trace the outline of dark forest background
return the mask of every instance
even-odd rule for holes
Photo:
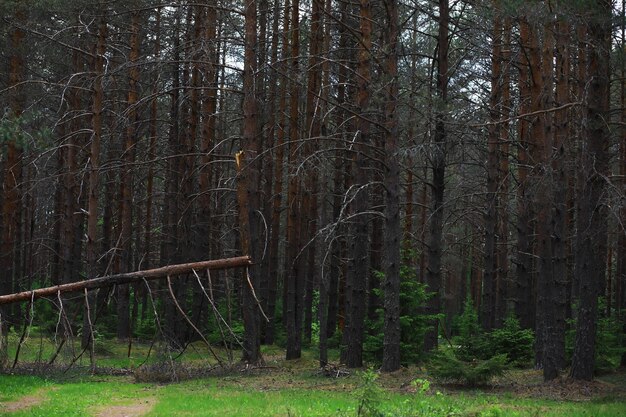
[[[467,322],[474,320],[482,333],[505,327],[534,332],[534,361],[550,380],[569,365],[572,377],[591,380],[599,354],[612,342],[612,366],[619,366],[624,336],[626,292],[626,139],[624,3],[605,0],[547,1],[301,0],[192,1],[0,1],[0,182],[0,294],[160,266],[249,254],[256,264],[249,269],[193,274],[150,286],[128,285],[88,293],[97,334],[106,337],[151,339],[159,325],[162,339],[177,347],[198,336],[178,312],[171,293],[197,326],[210,335],[224,334],[215,311],[228,318],[232,336],[241,336],[245,361],[259,362],[261,343],[285,346],[288,359],[300,357],[303,346],[318,345],[321,365],[328,363],[328,348],[341,348],[341,361],[351,368],[373,361],[389,371],[418,360],[454,336],[469,336]],[[81,294],[39,304],[34,319],[54,329],[60,304],[68,311],[63,335],[80,335],[86,347],[94,339]],[[28,306],[3,306],[2,333],[21,328]],[[210,283],[212,305],[204,296]]]

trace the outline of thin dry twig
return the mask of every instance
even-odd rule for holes
[[[95,369],[95,347],[94,328],[91,318],[91,314],[88,293],[88,291],[85,287],[84,291],[84,295],[86,311],[86,315],[89,327],[90,335],[90,339],[87,345],[90,349],[90,359],[92,374]]]
[[[196,332],[207,346],[209,350],[213,357],[217,360],[219,365],[223,367],[223,362],[215,352],[210,344],[199,329],[195,326],[191,320],[184,311],[179,304],[176,298],[171,285],[171,280],[168,274],[166,279],[168,286],[169,292],[171,296],[174,303],[178,310],[187,322]]]
[[[243,348],[243,344],[238,338],[230,326],[223,317],[215,305],[212,295],[210,297],[201,282],[200,277],[194,269],[194,273],[197,279],[199,285],[203,293],[211,305],[213,313],[216,319],[223,341],[224,341],[225,343],[226,339],[221,322],[226,326],[229,332],[239,346]],[[212,294],[212,289],[210,272],[211,271],[207,270],[207,274],[209,282],[210,287],[210,291]],[[231,361],[233,360],[229,352],[229,357]]]
[[[263,309],[259,300],[256,295],[254,287],[253,287],[249,273],[249,269],[247,267],[246,269],[246,278],[252,294],[262,315],[268,323],[270,322],[269,318],[268,318]]]
[[[24,343],[28,336],[28,331],[32,325],[33,318],[34,312],[34,294],[31,298],[28,308],[28,314],[27,319],[24,324],[24,328],[17,346],[14,361],[12,367],[13,370],[16,367],[21,349]]]

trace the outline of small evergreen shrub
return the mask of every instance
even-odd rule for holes
[[[497,353],[506,353],[510,365],[517,367],[523,367],[531,363],[534,357],[533,347],[534,339],[533,331],[529,329],[522,329],[517,318],[511,315],[506,318],[502,328],[496,329],[486,335],[486,343],[483,344],[484,347],[483,358],[495,356]]]
[[[470,361],[475,359],[486,360],[500,354],[506,354],[510,365],[517,367],[527,366],[532,360],[534,356],[533,346],[534,342],[534,335],[531,329],[522,329],[517,318],[511,315],[506,318],[503,327],[489,332],[484,332],[479,324],[478,315],[472,302],[469,298],[465,303],[463,313],[455,319],[455,326],[459,336],[453,338],[454,345],[458,347],[455,353],[460,360]]]
[[[369,369],[359,374],[360,382],[356,394],[358,399],[357,410],[357,417],[383,417],[384,413],[380,409],[383,398],[383,391],[376,382],[378,375],[373,370]]]
[[[135,337],[141,340],[148,341],[152,339],[157,331],[155,320],[152,314],[147,314],[144,319],[138,318],[136,326],[133,333]]]
[[[385,390],[380,387],[377,382],[378,374],[370,369],[359,374],[360,380],[357,390],[355,391],[357,400],[356,409],[356,417],[415,417],[419,416],[438,417],[446,417],[459,415],[459,411],[453,404],[446,404],[440,401],[434,401],[425,394],[430,390],[430,381],[423,379],[416,379],[411,382],[411,386],[415,388],[415,394],[413,398],[408,398],[401,402],[397,403],[388,402]],[[436,391],[435,397],[443,397],[442,393]]]
[[[423,351],[422,347],[424,336],[429,328],[430,317],[419,312],[429,296],[426,290],[426,286],[418,281],[415,268],[411,264],[410,260],[416,255],[406,250],[403,255],[404,262],[400,269],[400,317],[401,337],[400,348],[402,365],[406,365],[418,362],[423,359]],[[370,363],[381,363],[383,352],[384,326],[384,312],[382,308],[377,310],[375,318],[366,320],[366,334],[363,346],[364,358]],[[373,277],[383,282],[386,276],[381,272],[376,272]],[[384,295],[382,290],[376,289],[377,295],[382,299]]]
[[[462,360],[457,357],[454,350],[446,349],[438,352],[432,357],[428,365],[428,373],[441,382],[450,383],[459,383],[474,386],[488,383],[494,377],[502,375],[507,368],[507,354],[500,354],[485,360],[476,359],[469,361]]]
[[[478,315],[470,297],[465,302],[463,313],[454,320],[454,324],[457,335],[453,338],[452,345],[434,354],[428,365],[429,373],[435,378],[443,382],[454,382],[473,386],[488,383],[493,377],[501,376],[510,365],[520,365],[528,363],[533,358],[533,333],[529,330],[521,329],[518,321],[515,317],[511,316],[506,319],[503,327],[488,333],[484,332],[479,324]]]
[[[216,346],[222,346],[231,349],[238,349],[239,345],[243,340],[244,336],[244,328],[242,320],[237,320],[230,324],[230,330],[224,323],[220,323],[221,327],[221,331],[216,319],[211,317],[209,324],[209,331],[207,339],[210,344]]]
[[[480,325],[477,312],[470,297],[468,297],[465,302],[462,314],[456,317],[454,321],[454,327],[457,333],[453,340],[455,352],[455,356],[464,361],[470,361],[478,357],[483,357],[484,343],[484,338],[482,329]]]
[[[599,319],[596,340],[596,362],[595,367],[597,373],[604,373],[611,372],[619,368],[622,356],[626,349],[623,344],[623,324],[614,316],[609,317],[603,317]]]
[[[243,338],[244,332],[243,322],[236,308],[228,314],[229,302],[226,298],[214,301],[217,312],[214,311],[212,306],[209,305],[209,310],[205,327],[205,331],[206,337],[210,344],[216,346],[222,346],[231,349],[238,349]],[[229,303],[233,306],[233,300]],[[228,323],[229,319],[233,321]]]
[[[623,343],[624,334],[623,329],[624,323],[614,315],[609,317],[599,317],[597,322],[596,337],[596,346],[595,353],[596,357],[595,366],[595,374],[601,374],[614,371],[620,366],[621,357],[626,350],[626,348]],[[571,361],[576,337],[576,319],[568,321],[569,329],[566,334],[566,353],[568,361]],[[605,301],[601,298],[598,304],[598,309],[601,311],[605,309]],[[573,311],[577,311],[576,305]]]

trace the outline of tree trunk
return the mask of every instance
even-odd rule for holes
[[[120,233],[121,243],[120,267],[119,272],[127,272],[132,270],[132,217],[133,195],[133,180],[132,167],[135,157],[137,111],[139,74],[140,74],[138,63],[140,43],[139,39],[140,21],[140,13],[137,9],[131,12],[131,22],[129,66],[128,112],[128,117],[123,158],[123,163],[120,181],[121,211],[120,215],[121,221],[121,229]],[[117,290],[117,312],[118,316],[117,329],[117,339],[126,339],[130,337],[130,315],[129,300],[130,292],[128,286],[119,286]]]
[[[567,155],[566,148],[571,144],[568,138],[569,113],[567,109],[555,113],[555,121],[552,167],[554,180],[554,191],[551,227],[553,276],[551,284],[552,288],[552,306],[553,317],[552,322],[553,328],[554,348],[551,352],[557,369],[563,369],[566,365],[565,360],[566,302],[567,304],[566,291],[568,279],[567,250],[567,200],[568,180],[565,165]],[[556,55],[556,74],[555,107],[559,107],[571,101],[569,93],[569,83],[570,69],[568,45],[569,41],[570,25],[562,15],[557,24]]]
[[[146,213],[145,221],[144,250],[144,264],[148,269],[151,265],[152,239],[153,235],[152,230],[154,186],[154,165],[156,157],[156,146],[158,134],[158,101],[157,97],[159,90],[159,76],[154,76],[152,92],[153,96],[150,109],[150,137],[148,151],[148,158],[149,162],[146,187],[146,205],[145,209]],[[159,6],[156,11],[155,24],[155,36],[154,57],[158,60],[160,56],[161,40],[161,9]],[[145,305],[146,300],[144,297],[144,307],[142,310],[142,317],[146,310]]]
[[[80,281],[75,281],[65,284],[42,288],[6,295],[0,296],[0,305],[3,305],[47,297],[54,296],[65,293],[108,287],[115,285],[124,285],[139,282],[147,281],[188,274],[194,271],[230,269],[234,268],[249,267],[253,265],[252,259],[248,256],[240,256],[240,257],[203,261],[184,264],[170,265],[149,270],[144,270],[111,275]]]
[[[619,316],[623,318],[623,314],[622,310],[626,307],[626,201],[622,200],[620,211],[620,227],[618,230],[618,239],[617,246],[618,250],[616,264],[617,262],[617,269],[615,278],[616,290],[616,311]],[[626,59],[622,59],[620,73],[620,106],[622,110],[620,114],[621,129],[621,133],[619,145],[620,154],[619,159],[619,171],[621,178],[620,190],[622,196],[626,196]],[[626,48],[626,25],[622,25],[621,34],[621,45],[622,49]],[[621,359],[621,366],[626,368],[626,338],[624,338],[622,343],[624,348]],[[626,2],[622,2],[622,8],[621,15],[622,21],[626,21]],[[626,320],[622,331],[626,334]]]
[[[255,83],[255,77],[257,66],[257,58],[256,54],[257,42],[256,26],[257,22],[257,13],[256,0],[246,2],[245,13],[244,65],[244,91],[243,110],[244,118],[242,151],[243,149],[243,161],[238,161],[239,169],[238,200],[239,200],[241,241],[244,252],[250,255],[255,259],[260,259],[262,252],[260,237],[260,228],[258,212],[260,208],[259,177],[261,164],[260,153],[262,144],[257,133],[257,113]],[[255,292],[259,287],[260,278],[258,269],[252,268],[247,271],[248,282],[243,284],[243,320],[245,329],[243,359],[246,363],[257,364],[262,361],[260,350],[260,319]]]
[[[398,80],[397,76],[398,56],[397,52],[398,32],[398,6],[396,0],[386,0],[388,27],[386,43],[387,53],[386,59],[387,97],[385,109],[385,153],[386,163],[385,188],[386,192],[385,219],[385,246],[384,321],[383,359],[382,370],[390,373],[400,368],[400,280],[401,245],[400,198],[400,169],[398,160],[399,138],[397,116]]]
[[[161,250],[161,265],[181,262],[179,243],[181,231],[178,222],[181,200],[179,185],[181,178],[180,170],[182,165],[180,156],[183,152],[181,148],[180,132],[179,107],[181,82],[180,71],[181,53],[180,55],[181,18],[182,8],[179,8],[176,13],[173,31],[173,55],[174,61],[171,67],[172,91],[169,117],[171,121],[168,136],[168,151],[171,156],[168,160],[165,182],[165,205],[163,215],[163,223],[164,235]],[[178,314],[170,296],[163,298],[165,317],[164,316],[165,327],[164,331],[168,338],[174,338],[177,330],[177,320]]]
[[[0,229],[0,294],[6,294],[11,292],[14,284],[17,261],[15,254],[20,227],[20,213],[22,166],[22,151],[18,136],[8,139],[6,146],[6,159],[3,164],[2,207]],[[21,26],[26,20],[26,11],[22,6],[18,6],[15,12],[16,26],[12,29],[10,41],[9,75],[8,86],[11,90],[9,103],[10,109],[10,116],[14,123],[18,123],[23,111],[24,105],[23,92],[19,85],[24,77],[24,61],[23,52],[25,33]],[[8,334],[11,317],[9,317],[9,309],[4,308],[0,310],[0,369],[6,365],[8,358]]]
[[[322,18],[324,5],[322,0],[313,0],[312,5],[309,48],[308,77],[306,104],[305,135],[306,139],[302,161],[311,160],[314,151],[319,147],[319,137],[321,133],[320,106],[318,97],[321,92],[322,68],[320,55],[323,41],[323,33]],[[305,188],[302,193],[301,232],[301,242],[308,247],[302,254],[303,260],[306,264],[306,272],[304,302],[304,339],[310,343],[311,335],[313,289],[317,287],[317,275],[315,265],[316,240],[314,240],[317,226],[317,169],[306,170]]]
[[[496,8],[492,38],[492,58],[490,109],[490,122],[488,133],[487,187],[487,198],[485,216],[485,249],[483,291],[482,313],[481,317],[482,325],[485,330],[490,330],[494,327],[496,319],[495,303],[496,295],[496,280],[498,267],[496,254],[498,215],[498,169],[499,165],[498,144],[500,137],[500,126],[499,122],[501,111],[502,45],[502,21],[499,12]]]
[[[510,81],[511,35],[511,19],[507,17],[504,21],[503,28],[502,59],[503,65],[502,72],[500,126],[500,140],[498,148],[499,157],[498,180],[497,234],[498,238],[496,249],[496,262],[497,266],[495,292],[495,327],[501,327],[507,313],[507,303],[511,289],[508,273],[509,269],[508,251],[509,217],[509,185],[510,181],[509,158],[510,124],[505,121],[509,118],[511,106]]]
[[[87,241],[86,248],[88,272],[88,278],[95,278],[98,274],[98,250],[97,239],[98,207],[100,156],[100,146],[102,134],[102,119],[104,96],[103,84],[104,68],[104,55],[106,51],[107,25],[106,18],[102,16],[98,25],[98,36],[94,51],[94,71],[95,75],[92,104],[92,124],[93,134],[91,140],[89,158],[88,211],[87,220]],[[82,343],[83,349],[93,343],[93,323],[89,318],[95,316],[95,297],[90,294],[87,299],[90,307],[88,313],[86,305],[83,315],[83,326]]]
[[[576,259],[580,293],[575,342],[570,376],[575,379],[592,381],[595,362],[595,340],[597,325],[598,299],[605,272],[607,225],[607,206],[603,202],[605,186],[605,176],[608,171],[608,155],[609,133],[607,129],[609,86],[609,64],[611,45],[611,27],[609,23],[611,19],[611,2],[607,0],[595,0],[589,7],[589,20],[587,24],[590,44],[589,54],[587,95],[585,99],[586,117],[586,128],[584,132],[587,150],[582,156],[582,170],[584,174],[584,185],[580,197],[580,210],[579,214],[584,229],[578,229],[579,249]]]
[[[534,329],[535,320],[532,299],[533,246],[532,241],[533,232],[530,184],[528,176],[529,156],[531,142],[529,122],[523,117],[518,124],[518,129],[519,142],[517,155],[519,184],[517,194],[517,239],[516,280],[513,297],[515,302],[515,311],[522,327]],[[530,28],[527,18],[523,16],[520,22],[520,48],[525,52],[519,66],[519,76],[520,114],[526,114],[530,112],[530,62],[528,58],[530,47]]]
[[[301,244],[299,222],[299,213],[301,212],[299,182],[296,173],[298,157],[299,120],[299,86],[295,79],[292,83],[290,102],[290,133],[288,162],[290,171],[288,187],[287,252],[285,274],[285,284],[287,300],[284,312],[286,316],[287,346],[286,359],[296,359],[301,357],[301,340],[304,288],[304,272],[302,268]],[[291,19],[292,23],[291,56],[292,77],[299,72],[299,35],[300,31],[299,14],[299,0],[293,0]]]
[[[559,344],[555,336],[554,282],[551,220],[551,208],[554,189],[551,161],[554,134],[553,127],[553,112],[547,112],[536,117],[532,123],[532,134],[536,142],[535,165],[533,169],[533,180],[538,186],[535,192],[535,206],[537,213],[536,225],[538,266],[537,285],[537,304],[536,335],[537,365],[543,368],[544,381],[550,381],[558,376],[559,365],[555,355]],[[548,110],[553,106],[554,46],[554,23],[550,20],[544,24],[542,55],[540,71],[533,65],[533,73],[538,73],[537,77],[533,76],[532,95],[533,111]],[[532,53],[531,59],[536,55]]]
[[[262,16],[262,27],[267,25],[267,15],[271,13],[272,22],[271,37],[264,34],[266,30],[261,32],[261,37],[268,39],[260,41],[264,52],[268,48],[264,44],[269,43],[269,59],[267,73],[262,72],[258,75],[263,78],[263,82],[257,84],[259,88],[265,88],[266,80],[269,84],[269,91],[267,97],[267,106],[263,105],[263,95],[259,99],[263,107],[268,109],[263,114],[261,134],[266,137],[263,151],[268,157],[264,158],[264,165],[262,169],[262,182],[263,216],[266,220],[264,234],[268,249],[271,244],[272,235],[271,224],[273,208],[273,188],[275,160],[274,156],[275,148],[278,84],[278,73],[275,66],[278,65],[278,32],[280,16],[278,1],[274,0],[270,10],[270,5],[265,1],[259,5],[262,10],[265,6],[266,11]],[[262,307],[268,317],[272,317],[269,322],[261,321],[261,343],[266,344],[266,336],[267,328],[273,320],[273,315],[269,311],[269,298],[270,286],[276,287],[277,283],[276,276],[270,276],[271,258],[269,250],[264,255],[261,267],[261,291]],[[266,55],[263,53],[263,59],[259,56],[259,67],[266,65],[262,62]]]
[[[352,210],[352,234],[349,251],[350,255],[350,262],[346,279],[346,298],[350,301],[346,305],[346,318],[343,341],[345,350],[342,354],[348,367],[355,368],[362,366],[362,354],[366,308],[366,295],[368,240],[368,217],[365,213],[368,207],[368,191],[366,187],[368,183],[365,152],[370,141],[370,127],[367,117],[370,104],[371,58],[372,34],[371,5],[369,0],[360,0],[360,24],[361,40],[358,47],[356,93],[356,103],[358,118],[356,122],[357,133],[351,167],[355,193]]]
[[[280,225],[282,208],[285,141],[286,123],[287,95],[288,77],[282,76],[280,81],[279,102],[279,113],[278,130],[276,134],[275,169],[273,184],[274,188],[272,198],[272,212],[270,232],[271,234],[269,250],[269,275],[267,297],[267,313],[270,321],[267,325],[265,335],[265,343],[270,344],[274,343],[275,337],[275,313],[277,298],[279,267],[279,245],[281,233]],[[281,58],[282,62],[280,66],[282,73],[286,73],[287,67],[286,61],[289,54],[289,43],[288,34],[290,26],[290,1],[287,0],[284,7],[282,45]],[[278,20],[278,13],[274,19]]]
[[[448,79],[448,61],[449,5],[448,0],[439,0],[438,49],[437,78],[436,89],[439,103],[435,113],[435,132],[431,155],[433,179],[431,189],[431,214],[429,222],[428,252],[428,264],[426,268],[426,283],[432,295],[427,302],[426,310],[428,314],[433,315],[439,314],[441,310],[441,272],[444,218],[443,214],[447,144],[446,127],[445,127]],[[438,320],[433,320],[429,323],[433,328],[426,333],[424,343],[424,349],[428,351],[438,348]]]

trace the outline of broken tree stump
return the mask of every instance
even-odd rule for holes
[[[153,269],[106,276],[70,283],[0,296],[0,305],[8,304],[36,299],[61,293],[81,291],[85,289],[89,290],[123,284],[128,284],[144,280],[155,280],[191,272],[195,270],[215,270],[245,267],[253,265],[252,259],[248,256],[240,256],[242,257],[228,258],[191,263],[171,265]]]

